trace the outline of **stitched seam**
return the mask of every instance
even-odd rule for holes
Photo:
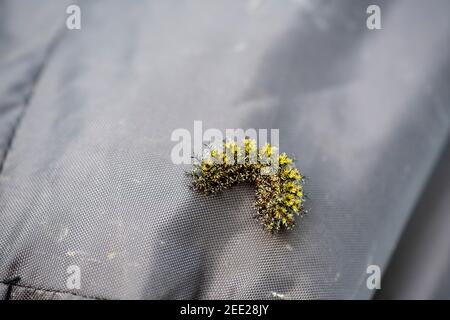
[[[15,277],[11,279],[9,279],[4,281],[5,284],[7,284],[7,290],[5,296],[5,300],[10,300],[11,295],[12,291],[13,285],[18,283],[20,281],[20,277]]]
[[[68,294],[85,298],[89,299],[104,300],[108,300],[108,299],[95,296],[87,295],[80,294],[67,291],[60,290],[54,289],[45,289],[32,286],[23,284],[13,284],[13,285],[4,281],[0,281],[0,284],[9,285],[13,287],[19,287],[21,288],[34,290],[34,292],[38,290],[41,291],[52,293]]]

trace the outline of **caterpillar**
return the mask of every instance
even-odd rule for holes
[[[239,183],[249,182],[256,185],[256,192],[254,206],[257,212],[256,216],[268,231],[275,232],[292,229],[295,224],[295,216],[303,216],[306,211],[303,206],[305,198],[303,191],[304,178],[294,164],[294,160],[283,153],[278,155],[276,147],[266,144],[258,149],[255,140],[246,137],[239,144],[234,141],[224,141],[222,148],[210,146],[207,149],[194,165],[190,174],[192,178],[192,188],[202,194],[209,195],[221,192]],[[277,161],[276,169],[268,173],[268,163],[273,160]]]

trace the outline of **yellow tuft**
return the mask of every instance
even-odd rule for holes
[[[210,160],[204,160],[206,161],[202,161],[201,168],[201,170],[205,172],[210,170],[213,165],[213,162]]]
[[[293,160],[286,155],[286,153],[282,153],[279,157],[279,165],[281,165],[292,164]]]
[[[244,140],[244,146],[246,154],[249,154],[256,151],[256,141],[252,139],[246,138]]]
[[[261,154],[264,155],[271,157],[273,152],[273,147],[269,144],[265,144],[261,149]]]

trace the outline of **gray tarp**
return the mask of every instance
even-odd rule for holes
[[[274,0],[228,1],[76,1],[82,12],[82,30],[66,29],[66,7],[74,1],[0,1],[0,283],[20,275],[20,282],[12,287],[11,298],[276,298],[369,298],[374,293],[366,288],[366,266],[376,264],[384,270],[391,254],[437,160],[448,136],[450,119],[450,42],[449,1],[346,1]],[[309,214],[293,231],[274,236],[263,231],[254,216],[252,186],[238,186],[220,195],[208,198],[191,192],[184,168],[170,162],[171,134],[175,128],[193,129],[193,120],[202,120],[204,128],[280,128],[281,151],[296,155],[300,169],[310,178],[307,184]],[[366,29],[366,7],[374,2],[382,7],[382,30]],[[79,266],[81,273],[81,289],[67,289],[68,266]],[[7,284],[0,284],[0,293],[6,292]]]

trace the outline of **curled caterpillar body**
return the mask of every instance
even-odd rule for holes
[[[304,214],[303,205],[304,201],[303,186],[304,180],[298,169],[294,165],[294,161],[284,153],[278,155],[275,148],[268,144],[258,148],[254,139],[245,138],[239,145],[233,141],[224,143],[222,148],[210,147],[199,162],[194,165],[191,174],[193,180],[192,185],[193,189],[207,195],[218,193],[239,183],[246,182],[254,183],[256,187],[256,197],[254,205],[258,218],[268,231],[275,232],[292,229],[295,224],[295,217]],[[274,166],[270,166],[275,160],[277,164],[274,171]]]

